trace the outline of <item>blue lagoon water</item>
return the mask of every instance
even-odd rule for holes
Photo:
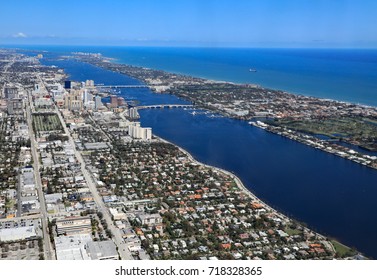
[[[273,207],[302,222],[318,232],[323,233],[359,250],[372,258],[377,258],[377,186],[377,171],[307,146],[249,125],[245,122],[226,118],[211,118],[207,115],[191,115],[190,110],[176,109],[154,110],[140,110],[142,126],[151,126],[154,133],[188,150],[196,159],[231,171],[241,178],[247,188]],[[43,63],[63,67],[73,80],[94,79],[97,83],[112,84],[136,84],[135,80],[125,76],[86,64],[72,61],[46,60]],[[171,95],[155,94],[146,89],[122,89],[119,94],[128,99],[138,99],[141,104],[185,103],[187,102]],[[255,63],[251,67],[262,69]],[[358,61],[357,63],[370,63]],[[107,50],[115,52],[119,50]]]

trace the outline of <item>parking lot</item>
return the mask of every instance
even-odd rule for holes
[[[40,258],[40,254],[39,241],[37,240],[29,240],[27,241],[26,240],[22,241],[9,243],[1,243],[0,246],[0,260],[37,260]]]
[[[39,227],[41,224],[41,222],[39,218],[34,218],[30,219],[24,218],[23,219],[5,220],[0,220],[0,230],[3,229],[15,228],[32,226]]]
[[[39,246],[43,243],[35,237],[31,240],[19,240],[3,242],[0,242],[0,260],[39,260],[41,251],[44,249]],[[25,227],[32,227],[36,228],[38,236],[39,230],[41,226],[41,220],[38,218],[13,218],[15,219],[0,220],[0,231],[8,229],[15,229]]]

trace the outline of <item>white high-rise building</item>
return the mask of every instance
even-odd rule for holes
[[[152,138],[152,129],[150,128],[146,128],[140,127],[140,123],[139,122],[135,122],[131,124],[128,127],[129,134],[132,138],[146,140],[151,140]]]
[[[92,80],[86,80],[85,85],[87,87],[94,87],[94,81]]]
[[[87,91],[89,90],[85,89],[84,88],[83,101],[84,105],[87,106],[89,102],[91,102],[93,99],[93,97],[91,93]]]
[[[129,111],[129,117],[132,119],[138,119],[140,117],[138,112],[137,108],[130,108]]]
[[[145,140],[151,140],[152,138],[152,128],[145,128]]]
[[[95,99],[95,109],[97,110],[103,106],[101,99],[101,96],[96,96]]]
[[[88,95],[89,94],[87,89],[84,89],[83,99],[84,105],[87,104],[88,100],[89,102]]]
[[[39,84],[35,84],[34,87],[34,91],[35,93],[39,93],[40,91],[40,85]]]

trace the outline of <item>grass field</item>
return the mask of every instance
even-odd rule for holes
[[[335,249],[338,256],[341,257],[345,257],[354,255],[355,251],[352,249],[342,244],[335,240],[331,240],[331,242],[333,245]]]
[[[272,124],[289,128],[290,129],[311,134],[318,134],[325,135],[332,138],[340,138],[347,142],[352,142],[357,144],[362,147],[372,150],[377,150],[377,121],[374,119],[355,117],[342,117],[338,118],[317,119],[307,120],[278,120],[272,121]]]
[[[286,228],[285,231],[287,234],[291,236],[295,235],[299,235],[303,232],[301,230],[289,228]]]
[[[33,126],[36,131],[36,132],[47,131],[63,131],[63,128],[58,116],[55,114],[34,114],[33,117]]]

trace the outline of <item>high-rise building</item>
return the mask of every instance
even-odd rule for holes
[[[128,104],[126,103],[124,98],[122,97],[118,97],[117,100],[117,104],[120,108],[120,106],[124,106]]]
[[[11,98],[13,99],[8,99],[7,106],[8,113],[9,115],[13,115],[18,114],[18,115],[23,114],[23,99],[19,98]]]
[[[129,117],[132,119],[136,119],[140,118],[137,108],[130,108],[129,111]]]
[[[64,88],[67,89],[71,89],[72,83],[72,82],[68,80],[64,82]]]
[[[91,101],[91,95],[88,91],[87,89],[84,89],[83,97],[83,101],[85,105],[90,101]]]
[[[138,122],[133,122],[135,123],[131,123],[128,127],[128,132],[131,137],[137,139],[147,140],[151,140],[152,138],[152,129],[150,128],[146,128],[140,127],[140,123]]]
[[[94,87],[94,81],[92,80],[86,80],[85,85],[87,87]]]
[[[112,108],[116,108],[118,107],[118,103],[117,96],[112,95],[111,97],[110,95],[110,105]]]
[[[152,128],[145,128],[145,140],[151,140],[152,138]]]
[[[34,89],[35,92],[38,93],[39,93],[40,89],[40,85],[39,84],[35,84]]]
[[[72,111],[81,111],[83,108],[83,101],[82,92],[74,90],[70,93],[65,95],[65,108]]]
[[[5,87],[4,90],[4,97],[7,99],[18,98],[18,88],[14,87]]]
[[[95,99],[95,109],[97,110],[103,106],[101,99],[101,96],[96,96]]]

